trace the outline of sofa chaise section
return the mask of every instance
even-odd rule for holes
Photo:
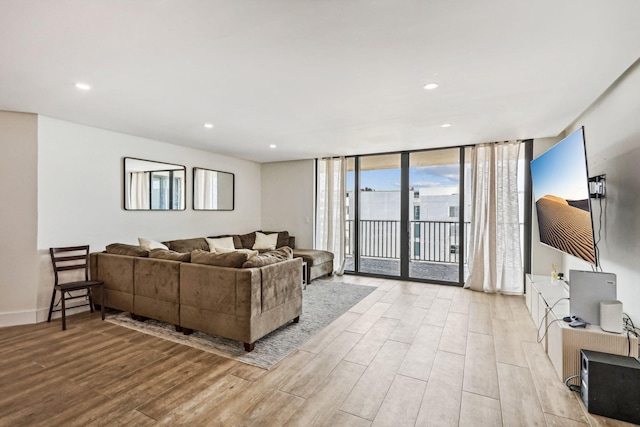
[[[327,275],[332,275],[334,268],[334,254],[328,251],[313,249],[293,249],[293,256],[301,258],[307,263],[307,272],[306,283],[311,283],[312,280]]]

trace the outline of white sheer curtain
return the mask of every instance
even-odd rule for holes
[[[334,256],[334,272],[339,275],[343,274],[345,259],[345,193],[346,161],[344,157],[336,158],[318,159],[317,188],[316,229],[315,248],[332,252]]]
[[[491,293],[500,292],[506,294],[523,294],[523,274],[521,254],[518,193],[518,163],[521,142],[505,142],[478,145],[472,149],[472,182],[471,231],[469,253],[470,274],[464,287]]]
[[[131,172],[130,177],[129,205],[129,209],[150,209],[149,190],[149,172]]]

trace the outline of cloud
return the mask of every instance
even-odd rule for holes
[[[453,183],[458,184],[459,180],[459,173],[460,169],[458,164],[454,165],[447,165],[425,166],[413,168],[416,178],[427,178],[427,182],[440,182],[449,184],[449,185]]]
[[[426,187],[426,188],[441,187],[444,185],[442,182],[432,181],[415,181],[410,184],[411,187],[417,188]]]

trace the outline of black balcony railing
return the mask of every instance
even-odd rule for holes
[[[423,261],[447,263],[458,263],[460,255],[460,223],[452,221],[410,221],[410,261]],[[377,258],[400,259],[400,221],[394,220],[361,220],[359,229],[360,243],[360,256]],[[345,225],[347,241],[346,254],[353,255],[354,241],[353,220],[347,220]],[[469,237],[470,222],[464,222],[464,235],[467,242]],[[468,260],[465,254],[464,263]]]

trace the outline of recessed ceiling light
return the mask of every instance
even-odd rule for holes
[[[426,90],[433,90],[439,87],[440,86],[436,83],[429,83],[427,84],[426,84],[422,87]]]
[[[277,147],[275,144],[271,144],[270,143],[269,148],[274,149]]]
[[[91,86],[85,83],[78,82],[73,85],[78,89],[87,91],[91,89]]]
[[[209,129],[214,128],[214,124],[210,123],[206,123],[205,122],[204,127]]]
[[[449,123],[445,123],[441,125],[441,127],[446,128],[450,127],[453,125]]]

